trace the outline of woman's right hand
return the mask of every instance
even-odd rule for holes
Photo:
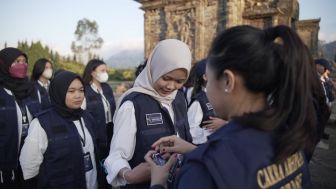
[[[176,162],[176,155],[178,154],[173,154],[173,155],[169,157],[168,161],[163,165],[161,166],[156,164],[152,159],[152,155],[158,152],[152,150],[148,152],[147,153],[144,158],[145,158],[146,162],[150,165],[151,169],[151,186],[157,185],[161,185],[162,186],[166,189],[167,187],[167,182],[169,171],[171,168]]]
[[[160,153],[170,153],[170,152],[183,154],[186,153],[187,153],[195,149],[196,147],[196,146],[174,135],[171,136],[163,137],[158,140],[152,144],[152,146],[156,151],[160,151]]]

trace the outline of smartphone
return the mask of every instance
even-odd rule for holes
[[[159,154],[161,153],[154,153],[156,154],[152,154],[152,158],[155,163],[160,166],[163,166],[166,162],[166,160]]]

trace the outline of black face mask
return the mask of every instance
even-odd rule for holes
[[[63,71],[59,73],[58,73],[51,82],[50,85],[49,91],[51,102],[51,103],[57,112],[63,117],[70,120],[79,120],[82,115],[83,111],[81,108],[77,109],[71,109],[66,106],[65,101],[67,91],[72,81],[76,79],[79,79],[83,85],[84,86],[83,82],[80,76],[74,73],[67,71]]]

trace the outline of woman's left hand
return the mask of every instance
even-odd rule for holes
[[[215,131],[223,126],[228,122],[220,118],[215,117],[211,117],[210,115],[209,120],[203,122],[205,128],[210,130],[214,132]]]
[[[152,154],[154,154],[158,152],[153,150],[148,152],[147,153],[144,158],[145,158],[146,162],[150,165],[151,171],[151,186],[156,185],[161,185],[167,188],[167,180],[170,168],[173,166],[176,161],[176,154],[171,155],[169,159],[166,164],[162,166],[156,165],[156,164],[152,159]]]

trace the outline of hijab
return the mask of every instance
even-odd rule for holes
[[[28,60],[27,55],[23,53],[23,52],[16,48],[9,47],[4,49],[0,51],[0,85],[1,85],[5,88],[9,89],[14,95],[16,99],[20,100],[32,94],[34,88],[33,86],[33,82],[29,82],[28,77],[26,77],[22,79],[10,77],[9,69],[14,61],[20,56],[23,55],[26,59],[28,63]]]
[[[76,74],[72,72],[66,71],[62,71],[54,77],[55,78],[51,81],[49,91],[51,103],[57,112],[63,117],[70,120],[79,120],[82,115],[83,111],[81,108],[75,109],[71,109],[66,106],[65,102],[68,89],[73,80],[78,79],[80,80],[84,88],[84,83],[79,75]]]
[[[120,98],[117,108],[119,107],[120,103],[124,97],[133,92],[138,92],[146,94],[152,97],[156,100],[162,103],[168,104],[170,105],[175,98],[177,93],[177,90],[168,95],[164,97],[159,95],[159,94],[153,87],[154,83],[161,77],[166,74],[174,70],[184,68],[187,72],[187,77],[189,76],[189,72],[191,67],[191,53],[188,45],[181,41],[174,39],[167,39],[159,42],[151,53],[148,59],[146,66],[135,80],[134,87],[125,92]]]

